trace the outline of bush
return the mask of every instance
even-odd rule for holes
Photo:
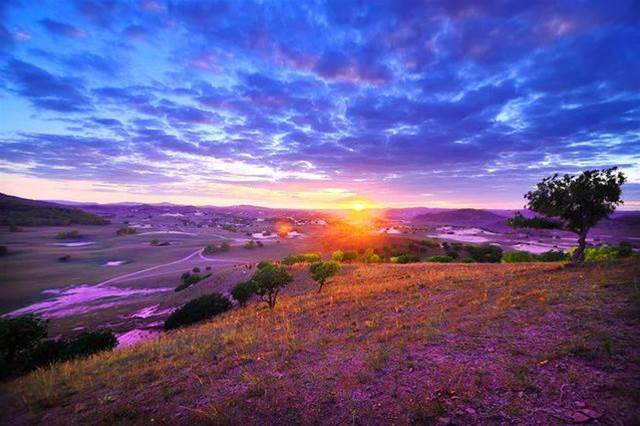
[[[117,339],[113,332],[109,330],[105,330],[101,331],[87,332],[82,333],[75,338],[69,341],[63,352],[63,359],[69,359],[88,356],[103,351],[113,349],[117,344]]]
[[[327,262],[316,262],[310,265],[309,269],[311,273],[312,277],[319,285],[318,292],[320,292],[327,279],[333,276],[338,273],[340,269],[340,265],[335,261],[329,261]]]
[[[292,265],[296,263],[310,263],[317,262],[321,260],[321,255],[318,253],[302,253],[304,254],[292,255],[288,255],[282,259],[282,263],[286,265]]]
[[[550,250],[542,253],[537,256],[537,260],[543,262],[550,262],[567,260],[569,256],[562,251],[558,250]]]
[[[444,263],[449,263],[453,261],[453,257],[445,255],[435,255],[437,256],[432,256],[427,258],[427,262]]]
[[[38,367],[45,366],[65,360],[64,353],[68,343],[66,340],[61,339],[59,340],[46,340],[42,342],[37,346],[36,346],[31,355],[31,363],[32,367]]]
[[[290,283],[293,279],[293,277],[285,267],[269,263],[261,268],[257,269],[251,280],[255,283],[256,288],[255,292],[272,309],[275,305],[277,296],[281,289]]]
[[[257,269],[261,269],[270,264],[270,262],[266,261],[262,261],[257,264]]]
[[[226,242],[221,243],[220,246],[220,250],[224,252],[229,251],[231,247],[229,243],[225,241]]]
[[[585,250],[585,261],[608,261],[631,256],[633,253],[632,247],[629,243],[621,243],[617,246],[604,245],[597,247],[590,247]],[[575,249],[576,248],[571,248],[570,255]]]
[[[152,239],[150,243],[150,245],[155,246],[159,246],[160,244],[160,240],[158,239]]]
[[[435,248],[441,247],[440,246],[440,244],[438,240],[436,239],[425,239],[420,242],[420,244],[426,247]]]
[[[172,313],[165,322],[164,329],[169,330],[185,326],[208,319],[227,311],[232,307],[230,300],[218,292],[202,296],[196,299],[190,301]]]
[[[78,230],[71,230],[69,231],[61,231],[57,233],[56,238],[59,239],[73,239],[78,238],[81,236]]]
[[[344,260],[344,252],[341,250],[337,250],[332,253],[332,260],[338,262],[343,262]]]
[[[67,255],[60,256],[58,259],[59,262],[68,262],[70,260],[71,256],[67,254]]]
[[[461,263],[476,263],[476,262],[473,258],[469,257],[468,257],[461,259]]]
[[[250,240],[246,242],[243,247],[246,249],[251,249],[255,248],[256,244],[255,241],[251,240]]]
[[[378,254],[374,253],[373,249],[369,248],[370,249],[367,249],[363,255],[363,262],[367,264],[376,263],[381,263],[382,261],[381,257]]]
[[[618,257],[622,258],[627,257],[629,257],[633,255],[633,248],[630,242],[621,242],[618,247]]]
[[[420,258],[417,256],[409,254],[401,254],[401,255],[393,257],[390,258],[391,263],[403,264],[420,262]]]
[[[512,263],[529,262],[533,262],[537,259],[530,253],[525,251],[512,251],[514,252],[509,252],[503,255],[502,260],[503,263]]]
[[[121,236],[136,234],[137,232],[136,228],[128,227],[121,227],[123,228],[119,228],[116,232],[116,235]]]
[[[247,302],[255,292],[256,288],[254,281],[247,281],[236,284],[232,289],[230,293],[233,299],[237,301],[240,306],[245,306]]]
[[[196,266],[196,268],[195,266],[192,270],[193,273],[198,273],[200,272],[200,268]]]
[[[357,252],[352,250],[348,251],[344,251],[343,260],[343,261],[348,263],[357,259]]]
[[[32,315],[20,316],[22,317],[10,318],[0,317],[0,376],[6,376],[14,372],[18,364],[23,364],[26,360],[30,358],[31,353],[42,338],[46,337],[47,333],[47,327],[46,322]]]
[[[185,276],[185,274],[183,274],[182,282],[183,283],[176,287],[174,291],[177,292],[181,291],[201,281],[205,277],[200,277],[199,275],[195,275],[189,274]]]
[[[486,244],[479,245],[466,245],[465,248],[469,253],[470,257],[474,259],[476,262],[483,263],[499,263],[501,260],[503,251],[501,247],[496,245]]]
[[[187,272],[185,272],[181,275],[180,279],[183,280],[187,279],[191,274],[188,270]]]

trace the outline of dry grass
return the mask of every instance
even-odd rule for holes
[[[227,313],[206,324],[171,333],[158,341],[44,369],[3,386],[2,403],[7,405],[4,420],[14,424],[35,422],[53,425],[75,423],[103,424],[248,423],[431,423],[445,418],[457,423],[557,423],[570,416],[578,400],[602,414],[600,422],[625,425],[640,417],[638,402],[640,394],[640,265],[635,261],[567,268],[560,264],[456,265],[431,264],[348,266],[318,295],[305,272],[296,268],[291,291],[280,299],[274,312],[256,304]]]

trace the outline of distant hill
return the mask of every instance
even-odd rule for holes
[[[107,220],[99,216],[80,209],[56,204],[48,202],[25,199],[0,193],[0,225],[38,226],[39,225],[69,225],[73,224],[96,225],[103,225],[109,223]]]
[[[461,225],[469,225],[489,223],[503,222],[507,219],[505,217],[486,210],[474,209],[457,209],[448,211],[422,214],[418,215],[413,218],[413,223],[431,223],[438,224]]]

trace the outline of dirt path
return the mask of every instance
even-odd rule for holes
[[[183,263],[197,256],[201,259],[209,262],[232,263],[248,263],[247,260],[237,259],[213,258],[204,256],[204,248],[200,248],[187,256],[183,258],[170,262],[157,265],[140,270],[125,274],[110,278],[97,284],[98,287],[120,281],[125,281],[135,278],[139,278],[150,277],[143,274],[162,268]],[[150,276],[157,276],[175,272],[175,270],[169,270],[171,271],[166,271],[160,274],[155,274]]]

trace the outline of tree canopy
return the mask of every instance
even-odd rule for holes
[[[563,228],[579,235],[578,248],[574,254],[574,260],[582,261],[586,244],[586,236],[589,230],[601,220],[611,214],[617,206],[623,203],[621,199],[621,187],[626,180],[625,175],[614,167],[601,170],[587,170],[578,175],[566,174],[562,176],[555,174],[545,178],[537,184],[535,189],[525,194],[527,201],[527,208],[548,217],[557,218],[562,221]]]

